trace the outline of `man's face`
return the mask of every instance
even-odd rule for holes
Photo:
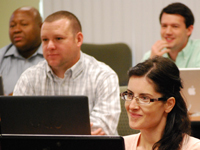
[[[48,63],[54,71],[55,70],[60,68],[61,69],[67,69],[74,65],[79,59],[80,57],[80,47],[82,43],[82,33],[78,32],[80,33],[74,34],[72,30],[70,23],[71,22],[66,19],[61,19],[56,21],[50,22],[44,22],[41,29],[41,36],[42,42],[43,54]]]
[[[10,19],[9,26],[9,34],[11,42],[16,46],[19,51],[27,51],[30,49],[34,48],[39,45],[41,41],[40,36],[40,24],[34,19],[34,15],[31,13],[27,11],[23,10],[16,10],[12,15]]]
[[[161,29],[160,34],[161,32],[161,38],[166,41],[169,45],[169,47],[166,47],[172,50],[176,50],[180,51],[181,50],[186,46],[188,39],[192,32],[193,27],[192,25],[187,28],[186,29],[185,21],[184,17],[180,15],[176,14],[171,14],[163,13],[162,17],[161,18]]]

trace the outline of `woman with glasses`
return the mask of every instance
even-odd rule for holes
[[[190,136],[190,121],[188,115],[186,104],[180,92],[182,85],[181,80],[179,74],[179,70],[173,61],[167,58],[161,57],[155,57],[155,58],[146,60],[146,61],[138,64],[134,67],[129,70],[129,78],[128,87],[127,91],[121,93],[122,100],[125,100],[125,108],[126,108],[129,120],[129,126],[133,129],[140,130],[140,133],[126,136],[124,137],[126,150],[200,150],[200,140],[196,138]]]

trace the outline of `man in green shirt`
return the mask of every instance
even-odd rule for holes
[[[160,18],[161,29],[160,32],[161,36],[161,40],[159,40],[152,46],[151,51],[148,51],[144,56],[142,60],[147,60],[145,59],[151,58],[155,56],[160,56],[167,57],[174,61],[179,68],[189,68],[200,67],[200,40],[193,40],[189,39],[190,35],[191,35],[193,30],[194,18],[193,14],[189,8],[185,5],[181,3],[172,3],[166,7],[161,11]]]

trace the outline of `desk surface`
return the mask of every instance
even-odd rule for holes
[[[200,116],[191,116],[189,117],[191,121],[200,121]]]

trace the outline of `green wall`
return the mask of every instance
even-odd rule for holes
[[[11,15],[14,10],[22,6],[32,6],[38,9],[39,11],[39,1],[41,0],[0,0],[0,48],[4,47],[4,46],[9,44],[10,42],[8,31],[9,27],[9,20]]]

